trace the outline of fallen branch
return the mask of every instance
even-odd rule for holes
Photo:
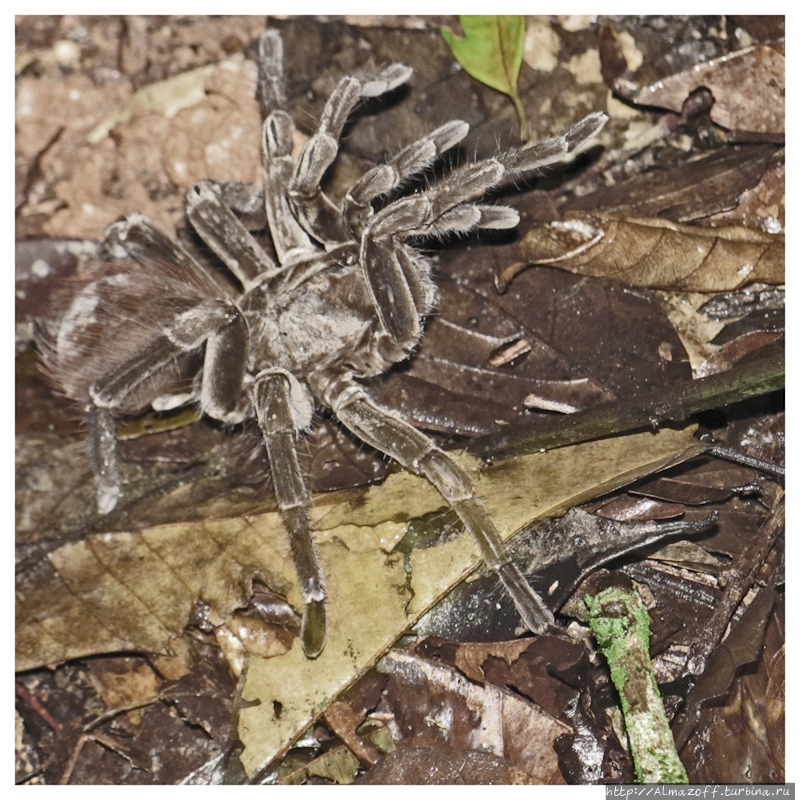
[[[757,361],[737,366],[724,372],[659,388],[628,399],[615,401],[547,421],[539,419],[524,419],[511,425],[503,431],[474,439],[466,449],[478,457],[497,459],[552,449],[588,440],[649,427],[654,429],[666,423],[679,423],[700,412],[738,402],[783,388],[785,383],[785,354],[782,350]]]

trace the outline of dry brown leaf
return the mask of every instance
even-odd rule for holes
[[[459,749],[484,751],[505,759],[540,784],[565,784],[558,765],[558,758],[553,745],[555,738],[572,731],[568,726],[546,713],[536,704],[508,690],[492,684],[479,685],[466,678],[456,669],[400,650],[391,650],[377,665],[378,670],[391,675],[390,694],[402,690],[403,708],[396,711],[404,734],[410,738],[426,735]]]
[[[539,782],[506,760],[486,752],[446,747],[431,746],[427,740],[415,739],[391,752],[356,782],[360,785],[440,785],[444,786],[461,785],[535,785]]]
[[[704,63],[663,79],[652,85],[643,88],[633,100],[637,103],[668,108],[680,112],[684,102],[692,92],[701,87],[711,89],[715,102],[710,113],[713,121],[729,130],[765,134],[783,134],[785,129],[785,56],[777,46],[759,44]]]
[[[530,263],[553,266],[579,274],[616,279],[628,284],[661,289],[702,292],[729,291],[756,281],[779,284],[785,281],[785,252],[784,237],[741,227],[707,228],[679,224],[659,218],[634,218],[622,219],[595,213],[569,212],[562,221],[535,224],[526,235],[520,247],[523,257]],[[517,268],[506,270],[501,280],[507,284]]]

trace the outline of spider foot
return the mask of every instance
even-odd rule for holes
[[[326,639],[326,613],[324,601],[319,600],[306,603],[302,620],[301,639],[304,652],[308,658],[316,658],[323,650]]]
[[[556,627],[554,616],[542,599],[530,586],[521,571],[512,563],[506,563],[498,566],[494,569],[506,591],[513,601],[520,616],[525,626],[534,634],[542,634]]]

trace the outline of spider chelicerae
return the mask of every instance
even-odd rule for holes
[[[88,417],[98,510],[105,514],[113,510],[122,492],[115,433],[115,415],[194,404],[206,415],[230,425],[255,417],[263,434],[280,514],[289,535],[304,605],[301,639],[305,654],[314,658],[325,646],[326,589],[308,517],[309,492],[297,460],[296,439],[309,426],[316,405],[328,406],[342,425],[362,441],[430,480],[476,539],[485,564],[498,575],[528,628],[537,633],[552,625],[554,616],[510,561],[496,527],[478,499],[471,477],[427,436],[368,397],[361,381],[382,374],[411,355],[437,299],[429,261],[408,241],[431,235],[516,226],[519,217],[513,209],[475,202],[505,179],[558,161],[597,134],[607,120],[603,113],[592,113],[562,135],[454,169],[425,189],[404,197],[396,191],[405,181],[421,174],[468,133],[466,122],[450,121],[368,171],[350,187],[341,203],[336,205],[321,191],[320,182],[337,155],[339,137],[351,112],[362,99],[381,95],[408,81],[412,69],[401,64],[341,79],[326,104],[318,128],[296,161],[292,156],[293,122],[285,108],[282,41],[277,30],[265,30],[259,41],[259,97],[263,114],[263,194],[240,184],[198,183],[186,196],[186,215],[197,234],[230,270],[238,285],[223,280],[187,250],[138,213],[124,218],[108,227],[103,244],[109,260],[96,263],[43,350],[45,367],[60,390],[83,405]],[[249,231],[268,227],[278,262],[261,247]]]

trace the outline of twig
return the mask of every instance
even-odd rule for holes
[[[660,692],[658,688],[649,653],[650,622],[648,613],[635,589],[631,587],[612,586],[593,596],[585,597],[591,628],[609,665],[611,676],[619,695],[637,779],[641,783],[688,783],[688,776],[675,747]]]
[[[730,448],[714,443],[709,443],[708,454],[713,456],[768,473],[780,478],[785,478],[786,473],[785,468],[778,464],[748,454],[736,449]]]
[[[15,695],[28,704],[47,724],[56,733],[61,729],[61,725],[50,713],[47,709],[24,685],[19,682],[15,681]]]
[[[785,356],[783,350],[758,361],[738,366],[724,372],[693,380],[685,381],[640,394],[634,398],[607,403],[553,420],[524,419],[507,427],[503,432],[475,438],[466,449],[474,455],[486,458],[503,458],[551,449],[587,440],[648,427],[655,428],[666,422],[680,422],[697,413],[744,400],[783,388],[785,383]]]

